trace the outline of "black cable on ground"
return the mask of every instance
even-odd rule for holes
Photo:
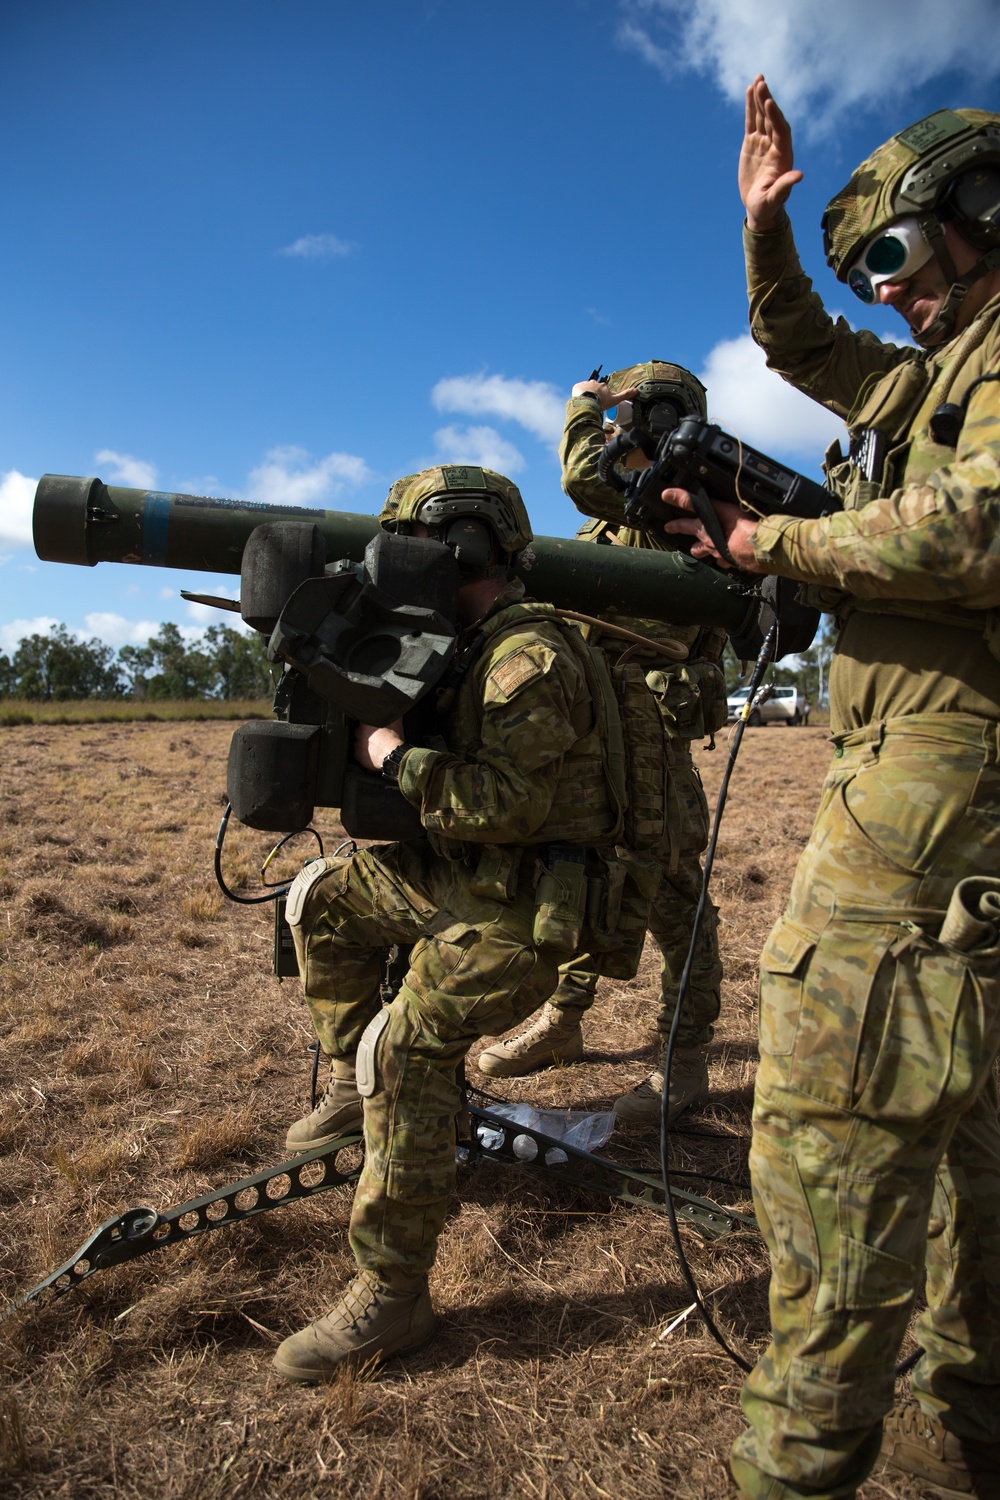
[[[214,855],[214,871],[218,885],[227,899],[239,904],[257,904],[275,901],[288,890],[290,884],[276,886],[263,895],[245,896],[235,893],[227,884],[222,874],[221,863],[222,851],[229,819],[232,811],[232,805],[227,801],[217,834]]]
[[[668,1134],[668,1105],[670,1076],[681,1009],[688,990],[701,924],[708,899],[709,884],[717,846],[722,816],[735,763],[749,711],[773,654],[777,636],[777,625],[772,623],[759,652],[749,686],[745,708],[737,722],[731,742],[726,768],[717,801],[710,838],[705,857],[702,884],[688,952],[680,981],[664,1062],[661,1099],[660,1138],[661,1168],[668,1216],[679,1264],[693,1300],[709,1332],[732,1361],[747,1374],[753,1367],[730,1346],[714,1321],[702,1298],[684,1251],[670,1189]]]

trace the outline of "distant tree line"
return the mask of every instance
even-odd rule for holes
[[[46,634],[25,636],[10,656],[0,653],[0,697],[42,701],[99,698],[248,700],[272,696],[273,686],[263,640],[256,632],[244,634],[225,624],[209,626],[199,642],[187,646],[177,626],[168,622],[142,647],[126,645],[117,651],[96,638],[80,642],[62,624]]]

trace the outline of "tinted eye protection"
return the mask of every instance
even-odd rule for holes
[[[847,284],[857,297],[866,304],[872,304],[877,300],[879,286],[888,281],[900,281],[910,276],[931,258],[932,250],[924,236],[916,216],[905,216],[869,243],[848,272]]]

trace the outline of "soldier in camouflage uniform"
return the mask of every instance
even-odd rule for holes
[[[774,369],[847,421],[852,449],[827,453],[827,477],[846,509],[822,520],[751,519],[734,507],[718,508],[730,551],[740,567],[797,578],[840,625],[829,690],[835,751],[812,837],[796,869],[789,902],[761,956],[760,1047],[752,1155],[755,1201],[771,1254],[771,1344],[746,1383],[742,1402],[751,1427],[733,1446],[733,1472],[745,1496],[852,1496],[882,1451],[887,1463],[949,1494],[1000,1495],[1000,1129],[994,1068],[1000,1031],[1000,352],[1000,117],[977,111],[940,111],[878,148],[829,206],[824,221],[828,262],[862,299],[896,307],[921,348],[890,345],[828,317],[801,271],[783,205],[796,181],[789,130],[761,77],[750,87],[741,173],[752,331]],[[911,1395],[893,1407],[894,1365],[925,1267],[927,1307],[915,1329],[924,1352],[911,1377]],[[719,558],[700,523],[690,517],[667,528],[696,536],[695,556]]]
[[[670,771],[670,800],[668,829],[659,853],[663,875],[650,909],[650,929],[661,951],[661,1001],[657,1025],[666,1048],[702,884],[701,855],[707,844],[709,816],[700,777],[691,757],[690,742],[710,736],[727,722],[725,679],[720,664],[727,635],[719,627],[684,627],[615,615],[613,621],[660,643],[681,661],[588,629],[590,639],[618,657],[625,651],[648,667],[646,680],[660,708]],[[666,550],[668,538],[624,526],[624,497],[598,476],[597,463],[606,443],[604,412],[617,405],[619,425],[626,419],[648,424],[647,414],[659,403],[667,403],[671,417],[706,414],[704,386],[687,370],[659,360],[614,372],[605,383],[595,379],[575,384],[568,404],[561,448],[563,489],[582,513],[596,519],[581,529],[578,538],[600,544]],[[519,1076],[557,1062],[576,1062],[583,1054],[581,1019],[596,997],[597,973],[592,957],[584,953],[561,967],[557,990],[533,1026],[481,1053],[477,1066],[490,1076]],[[716,907],[706,905],[685,1002],[678,1024],[669,1086],[668,1120],[708,1098],[706,1051],[720,1007],[721,964],[719,960]],[[630,1123],[660,1124],[663,1061],[650,1077],[613,1103],[619,1118]],[[637,449],[632,461],[648,463]]]
[[[605,735],[585,665],[590,655],[575,626],[562,623],[550,605],[525,605],[512,567],[532,536],[519,491],[510,481],[487,470],[447,466],[397,481],[380,518],[388,529],[433,536],[454,549],[460,570],[459,619],[463,627],[442,720],[446,749],[406,745],[401,725],[358,729],[354,754],[368,770],[381,770],[418,809],[427,838],[310,862],[292,885],[287,903],[305,994],[323,1049],[332,1059],[331,1083],[319,1107],[289,1131],[289,1146],[302,1150],[365,1123],[365,1162],[355,1195],[349,1235],[359,1274],[326,1316],[282,1342],[273,1362],[286,1378],[305,1382],[331,1379],[344,1360],[379,1360],[412,1350],[433,1336],[435,1323],[427,1283],[453,1177],[463,1058],[476,1037],[513,1026],[538,1007],[555,986],[558,962],[581,941],[580,925],[566,936],[552,927],[568,914],[542,900],[562,878],[594,869],[613,862],[618,825],[607,773]],[[388,1006],[380,1006],[380,949],[413,944],[400,992]],[[633,948],[636,965],[646,918],[642,901]]]

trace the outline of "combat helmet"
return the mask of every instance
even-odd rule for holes
[[[430,536],[452,547],[461,572],[466,579],[511,575],[520,555],[532,540],[532,531],[520,491],[508,478],[491,470],[469,465],[442,465],[401,478],[393,484],[378,518],[383,529],[407,535],[415,521],[424,524]],[[504,557],[499,563],[495,558],[497,548]]]
[[[824,247],[828,263],[840,280],[844,282],[866,243],[901,218],[912,215],[948,281],[949,293],[936,320],[914,337],[922,344],[937,344],[952,333],[960,304],[972,284],[1000,265],[1000,115],[987,111],[942,109],[922,119],[881,146],[859,166],[844,189],[830,201],[823,216]],[[985,253],[960,280],[945,243],[942,224],[950,220],[969,244]]]
[[[619,403],[615,425],[620,430],[636,424],[657,435],[673,426],[684,416],[696,416],[704,419],[707,411],[705,389],[697,377],[683,367],[662,361],[651,361],[612,372],[608,379],[608,392],[615,393],[635,387],[638,394],[634,401]]]

